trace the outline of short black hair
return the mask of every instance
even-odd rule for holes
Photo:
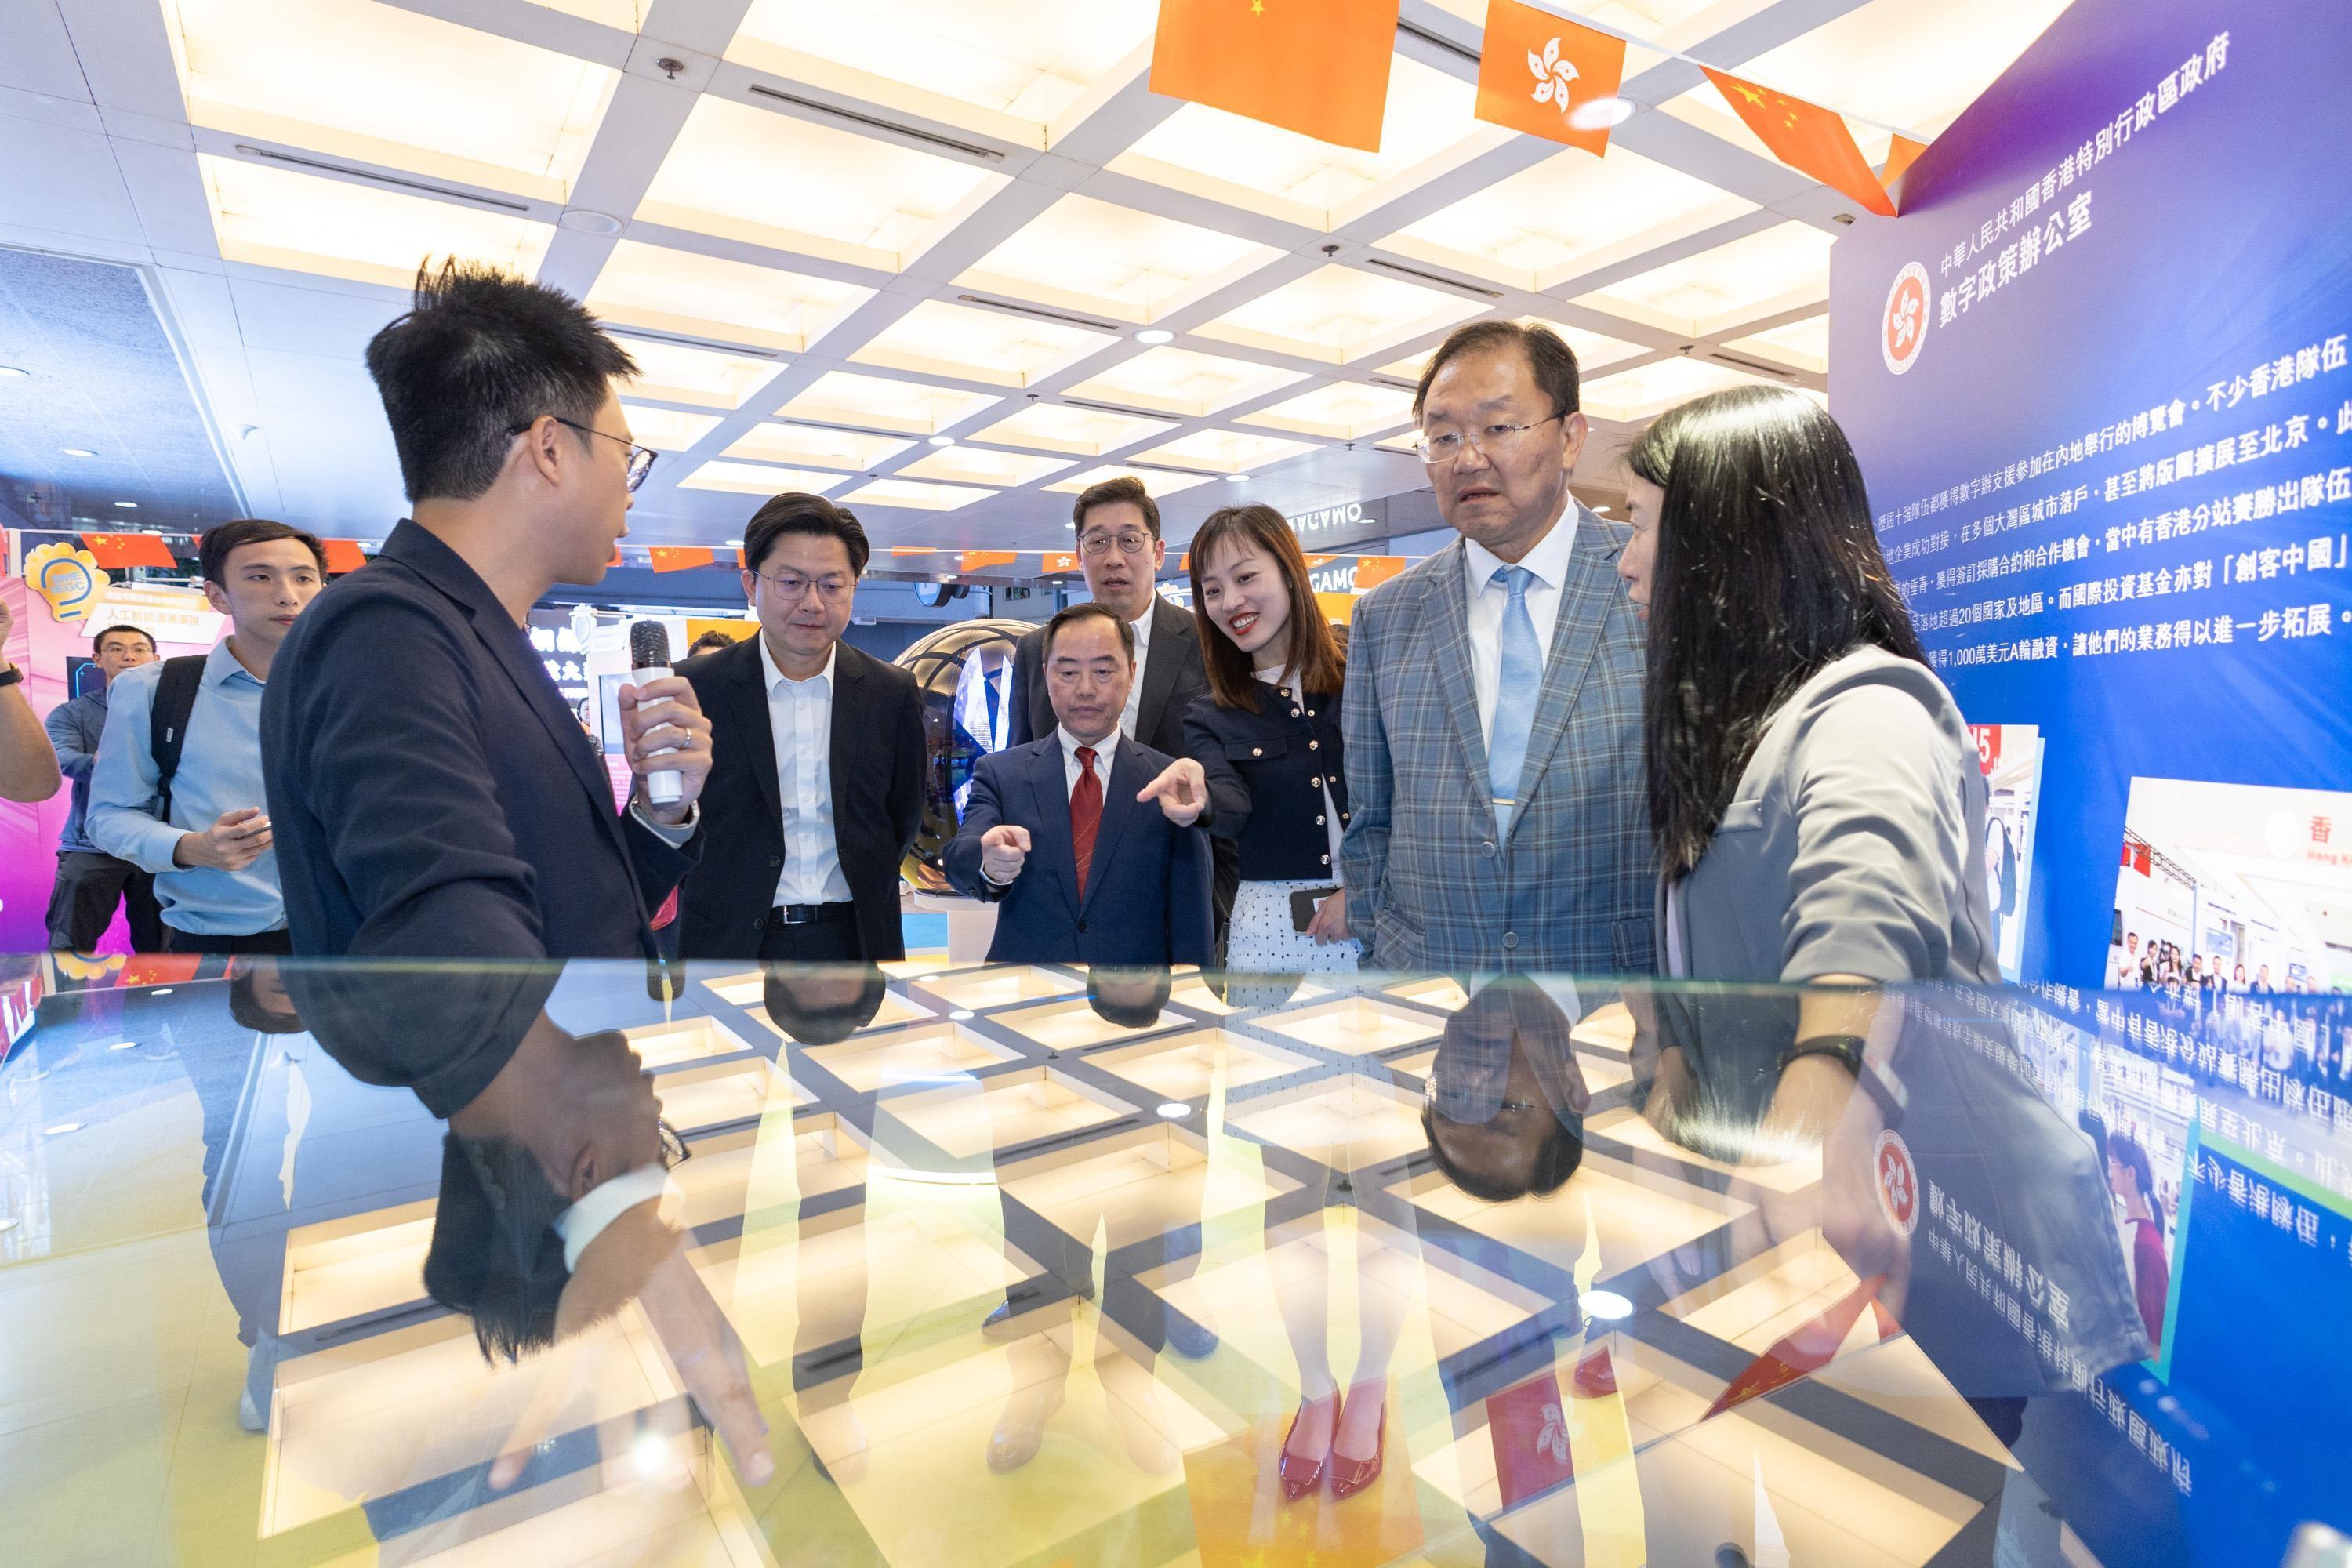
[[[1099,617],[1113,625],[1129,662],[1132,666],[1135,656],[1135,637],[1132,626],[1105,605],[1090,600],[1070,605],[1055,615],[1045,625],[1042,651],[1045,658],[1050,660],[1056,637],[1066,626],[1087,618]]]
[[[1454,1162],[1437,1137],[1434,1110],[1424,1106],[1421,1122],[1437,1169],[1450,1183],[1470,1196],[1489,1203],[1507,1203],[1531,1194],[1546,1198],[1559,1190],[1580,1165],[1584,1147],[1580,1134],[1554,1116],[1522,1181],[1517,1176],[1495,1177],[1470,1172]]]
[[[861,524],[850,512],[818,495],[805,492],[787,492],[774,496],[761,506],[746,527],[743,559],[746,569],[760,573],[766,556],[779,539],[791,534],[839,539],[846,551],[854,576],[861,576],[870,557],[870,546]]]
[[[425,1288],[436,1303],[470,1318],[485,1359],[514,1361],[552,1343],[562,1293],[570,1278],[555,1221],[569,1205],[527,1146],[505,1136],[471,1140],[445,1135],[440,1192],[423,1274]]]
[[[1538,384],[1552,404],[1552,417],[1580,411],[1580,370],[1573,350],[1547,326],[1505,319],[1488,319],[1469,323],[1452,331],[1425,363],[1415,392],[1411,412],[1418,420],[1433,380],[1444,364],[1463,355],[1514,345],[1527,356]]]
[[[887,978],[877,965],[834,965],[771,964],[764,967],[763,1005],[770,1019],[792,1040],[808,1046],[831,1045],[847,1038],[873,1022],[887,994]],[[844,1003],[811,1005],[804,1004],[795,986],[809,980],[841,979],[854,975],[861,981],[856,996]]]
[[[1161,525],[1159,509],[1141,479],[1133,475],[1119,475],[1087,487],[1076,497],[1072,514],[1074,531],[1084,532],[1087,514],[1096,508],[1119,502],[1132,503],[1140,510],[1149,531],[1155,540],[1161,538]]]
[[[156,647],[152,636],[142,627],[126,624],[114,624],[107,626],[96,633],[92,639],[93,651],[102,651],[106,639],[110,637],[121,634],[134,636],[147,642],[151,649]]]
[[[199,560],[202,578],[225,588],[228,557],[235,550],[255,544],[289,539],[302,542],[311,552],[322,579],[327,573],[326,557],[321,542],[313,534],[276,521],[247,517],[218,524],[204,532],[199,541]]]
[[[1171,970],[1097,965],[1088,967],[1087,999],[1093,1011],[1106,1021],[1128,1029],[1143,1029],[1157,1026],[1173,988]]]
[[[603,407],[613,380],[635,374],[635,363],[580,303],[556,289],[518,278],[488,264],[450,259],[436,271],[427,263],[417,273],[411,309],[378,331],[365,349],[365,363],[379,390],[394,438],[408,500],[472,500],[489,489],[504,468],[516,431],[546,415],[586,426]],[[583,448],[593,438],[574,431]]]
[[[706,631],[692,640],[688,647],[688,658],[703,652],[722,650],[732,646],[736,639],[723,632],[714,629]]]
[[[307,1026],[297,1010],[265,1006],[258,994],[258,977],[262,967],[248,959],[233,962],[228,1000],[232,1017],[238,1027],[272,1035],[302,1033]]]

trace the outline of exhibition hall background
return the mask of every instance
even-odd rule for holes
[[[1884,540],[1938,668],[1976,727],[1993,798],[1986,865],[2011,979],[2095,986],[2127,934],[2303,989],[2352,985],[2346,564],[2352,505],[2352,397],[2339,279],[2352,253],[2339,115],[2310,65],[2345,39],[2331,7],[2104,3],[1623,4],[1570,16],[1471,0],[1402,5],[1369,123],[1265,124],[1325,107],[1215,108],[1154,58],[1153,4],[977,7],[953,26],[920,5],[872,5],[863,31],[772,0],[414,7],[369,0],[40,0],[10,10],[0,111],[44,156],[12,163],[0,247],[0,513],[29,695],[42,710],[78,689],[90,628],[121,619],[151,626],[166,654],[206,647],[220,626],[188,586],[195,531],[240,512],[283,517],[333,539],[337,570],[359,565],[402,509],[387,437],[357,354],[425,253],[497,259],[585,297],[639,357],[631,426],[664,454],[606,582],[542,605],[531,631],[562,689],[598,727],[625,618],[740,624],[732,549],[760,497],[809,488],[856,508],[880,546],[850,640],[888,658],[937,624],[982,615],[1035,622],[1083,588],[1066,550],[1072,494],[1114,470],[1142,474],[1168,513],[1173,597],[1190,531],[1217,504],[1263,499],[1293,518],[1333,613],[1450,538],[1409,450],[1411,380],[1444,331],[1487,313],[1549,320],[1580,352],[1595,434],[1576,478],[1581,499],[1622,517],[1622,447],[1659,410],[1706,390],[1768,380],[1824,396],[1861,450]],[[0,816],[0,942],[36,948],[64,796]],[[1546,78],[1480,43],[1504,23],[1550,32],[1586,69]],[[1850,165],[1783,144],[1741,101],[1746,81],[1852,152]]]

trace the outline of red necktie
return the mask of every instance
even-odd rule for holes
[[[1095,749],[1082,746],[1074,752],[1081,771],[1069,797],[1069,808],[1078,893],[1083,899],[1104,805],[1101,784],[1094,770]]]

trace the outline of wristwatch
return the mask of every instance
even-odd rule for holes
[[[0,671],[0,688],[20,683],[24,678],[24,670],[11,662],[6,662],[6,668]]]

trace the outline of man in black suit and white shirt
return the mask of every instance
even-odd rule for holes
[[[1157,595],[1154,582],[1166,559],[1159,508],[1139,478],[1124,474],[1088,487],[1074,506],[1076,549],[1092,597],[1130,626],[1134,646],[1133,681],[1118,728],[1130,741],[1171,757],[1184,755],[1183,719],[1191,703],[1210,689],[1194,616]],[[1024,635],[1017,646],[1013,674],[1010,749],[1055,733],[1056,722],[1044,672],[1045,638],[1043,627]],[[1229,915],[1238,881],[1238,855],[1230,841],[1214,841],[1214,903],[1220,932]]]
[[[717,847],[685,879],[680,900],[680,956],[808,963],[878,962],[904,957],[898,892],[900,863],[920,824],[926,756],[920,695],[911,676],[839,640],[852,616],[856,583],[869,557],[869,543],[854,516],[816,495],[793,492],[770,499],[746,527],[741,582],[761,631],[722,650],[688,660],[680,669],[714,721],[714,763],[702,796],[706,842]]]

